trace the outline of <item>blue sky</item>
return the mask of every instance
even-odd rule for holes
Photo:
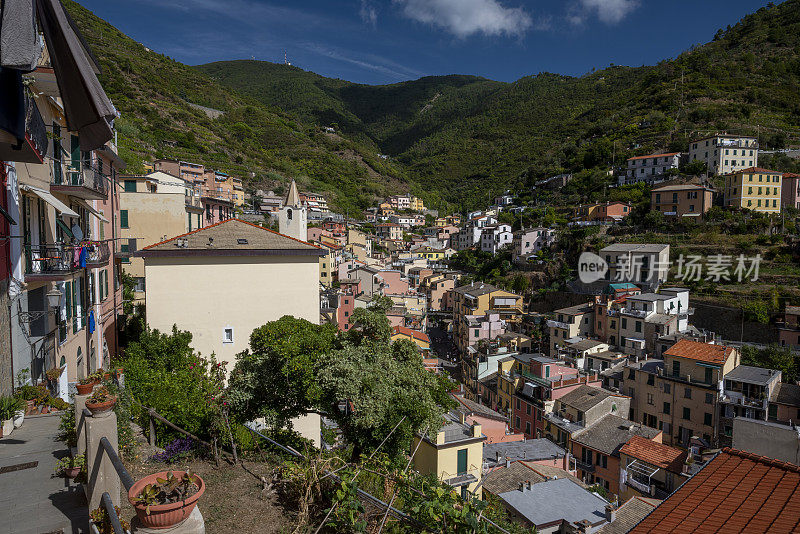
[[[294,65],[331,77],[372,84],[392,83],[428,75],[473,74],[504,82],[544,71],[575,75],[613,64],[637,66],[676,56],[693,45],[710,41],[717,29],[736,23],[741,17],[768,3],[760,0],[302,0],[79,0],[82,4],[130,36],[154,50],[191,65],[226,59],[251,59],[283,62],[284,50]]]

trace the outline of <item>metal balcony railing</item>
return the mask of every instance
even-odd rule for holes
[[[86,258],[87,264],[98,265],[104,265],[110,260],[110,249],[108,241],[102,241],[87,245],[87,253]]]
[[[48,140],[46,126],[34,99],[27,95],[26,92],[25,97],[26,116],[25,121],[26,134],[38,153],[43,156],[47,154],[47,146]]]
[[[25,257],[25,273],[29,275],[38,275],[69,274],[79,268],[78,259],[78,250],[74,245],[60,244],[52,245],[24,245],[23,249]]]
[[[105,198],[107,197],[108,189],[108,177],[92,166],[81,162],[77,167],[70,164],[54,161],[52,164],[52,184],[56,186],[65,187],[85,188]]]

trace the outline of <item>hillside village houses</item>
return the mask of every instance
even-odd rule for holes
[[[726,175],[744,169],[758,166],[759,144],[755,137],[721,134],[693,141],[689,146],[688,161],[700,160],[706,163],[708,172],[719,175]]]
[[[632,157],[627,160],[627,168],[624,175],[620,175],[618,181],[619,185],[623,185],[640,182],[654,183],[663,179],[671,171],[677,171],[681,160],[681,154],[677,152],[654,154]]]

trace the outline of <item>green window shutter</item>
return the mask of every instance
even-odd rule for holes
[[[457,451],[457,474],[461,475],[467,473],[468,465],[467,457],[468,449],[462,449]]]
[[[66,299],[66,317],[69,321],[72,317],[72,282],[66,282],[66,289],[65,293]]]
[[[53,156],[54,162],[53,171],[54,169],[53,182],[56,184],[63,184],[63,177],[61,163],[63,158],[61,140],[61,129],[59,125],[54,123],[52,128],[53,134]]]
[[[73,333],[76,333],[78,330],[78,285],[75,281],[72,284],[72,305],[73,309],[72,313],[73,327]]]
[[[120,222],[121,228],[128,228],[128,210],[120,210]]]
[[[137,184],[135,180],[125,180],[124,183],[124,191],[127,192],[136,192],[137,190]]]
[[[81,153],[79,141],[79,137],[71,134],[70,157],[70,164],[73,169],[80,169],[81,159],[82,154]]]

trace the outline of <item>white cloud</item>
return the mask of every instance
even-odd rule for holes
[[[568,20],[574,24],[580,24],[584,22],[588,13],[596,13],[597,17],[603,22],[607,24],[617,24],[640,5],[638,0],[580,0],[581,10],[574,10],[568,14]]]
[[[533,26],[533,19],[522,7],[505,7],[497,0],[392,0],[401,7],[403,15],[413,20],[442,28],[460,38],[464,38],[474,34],[520,36]]]
[[[375,28],[377,27],[377,9],[371,4],[370,0],[361,0],[361,4],[359,14],[363,22]]]

